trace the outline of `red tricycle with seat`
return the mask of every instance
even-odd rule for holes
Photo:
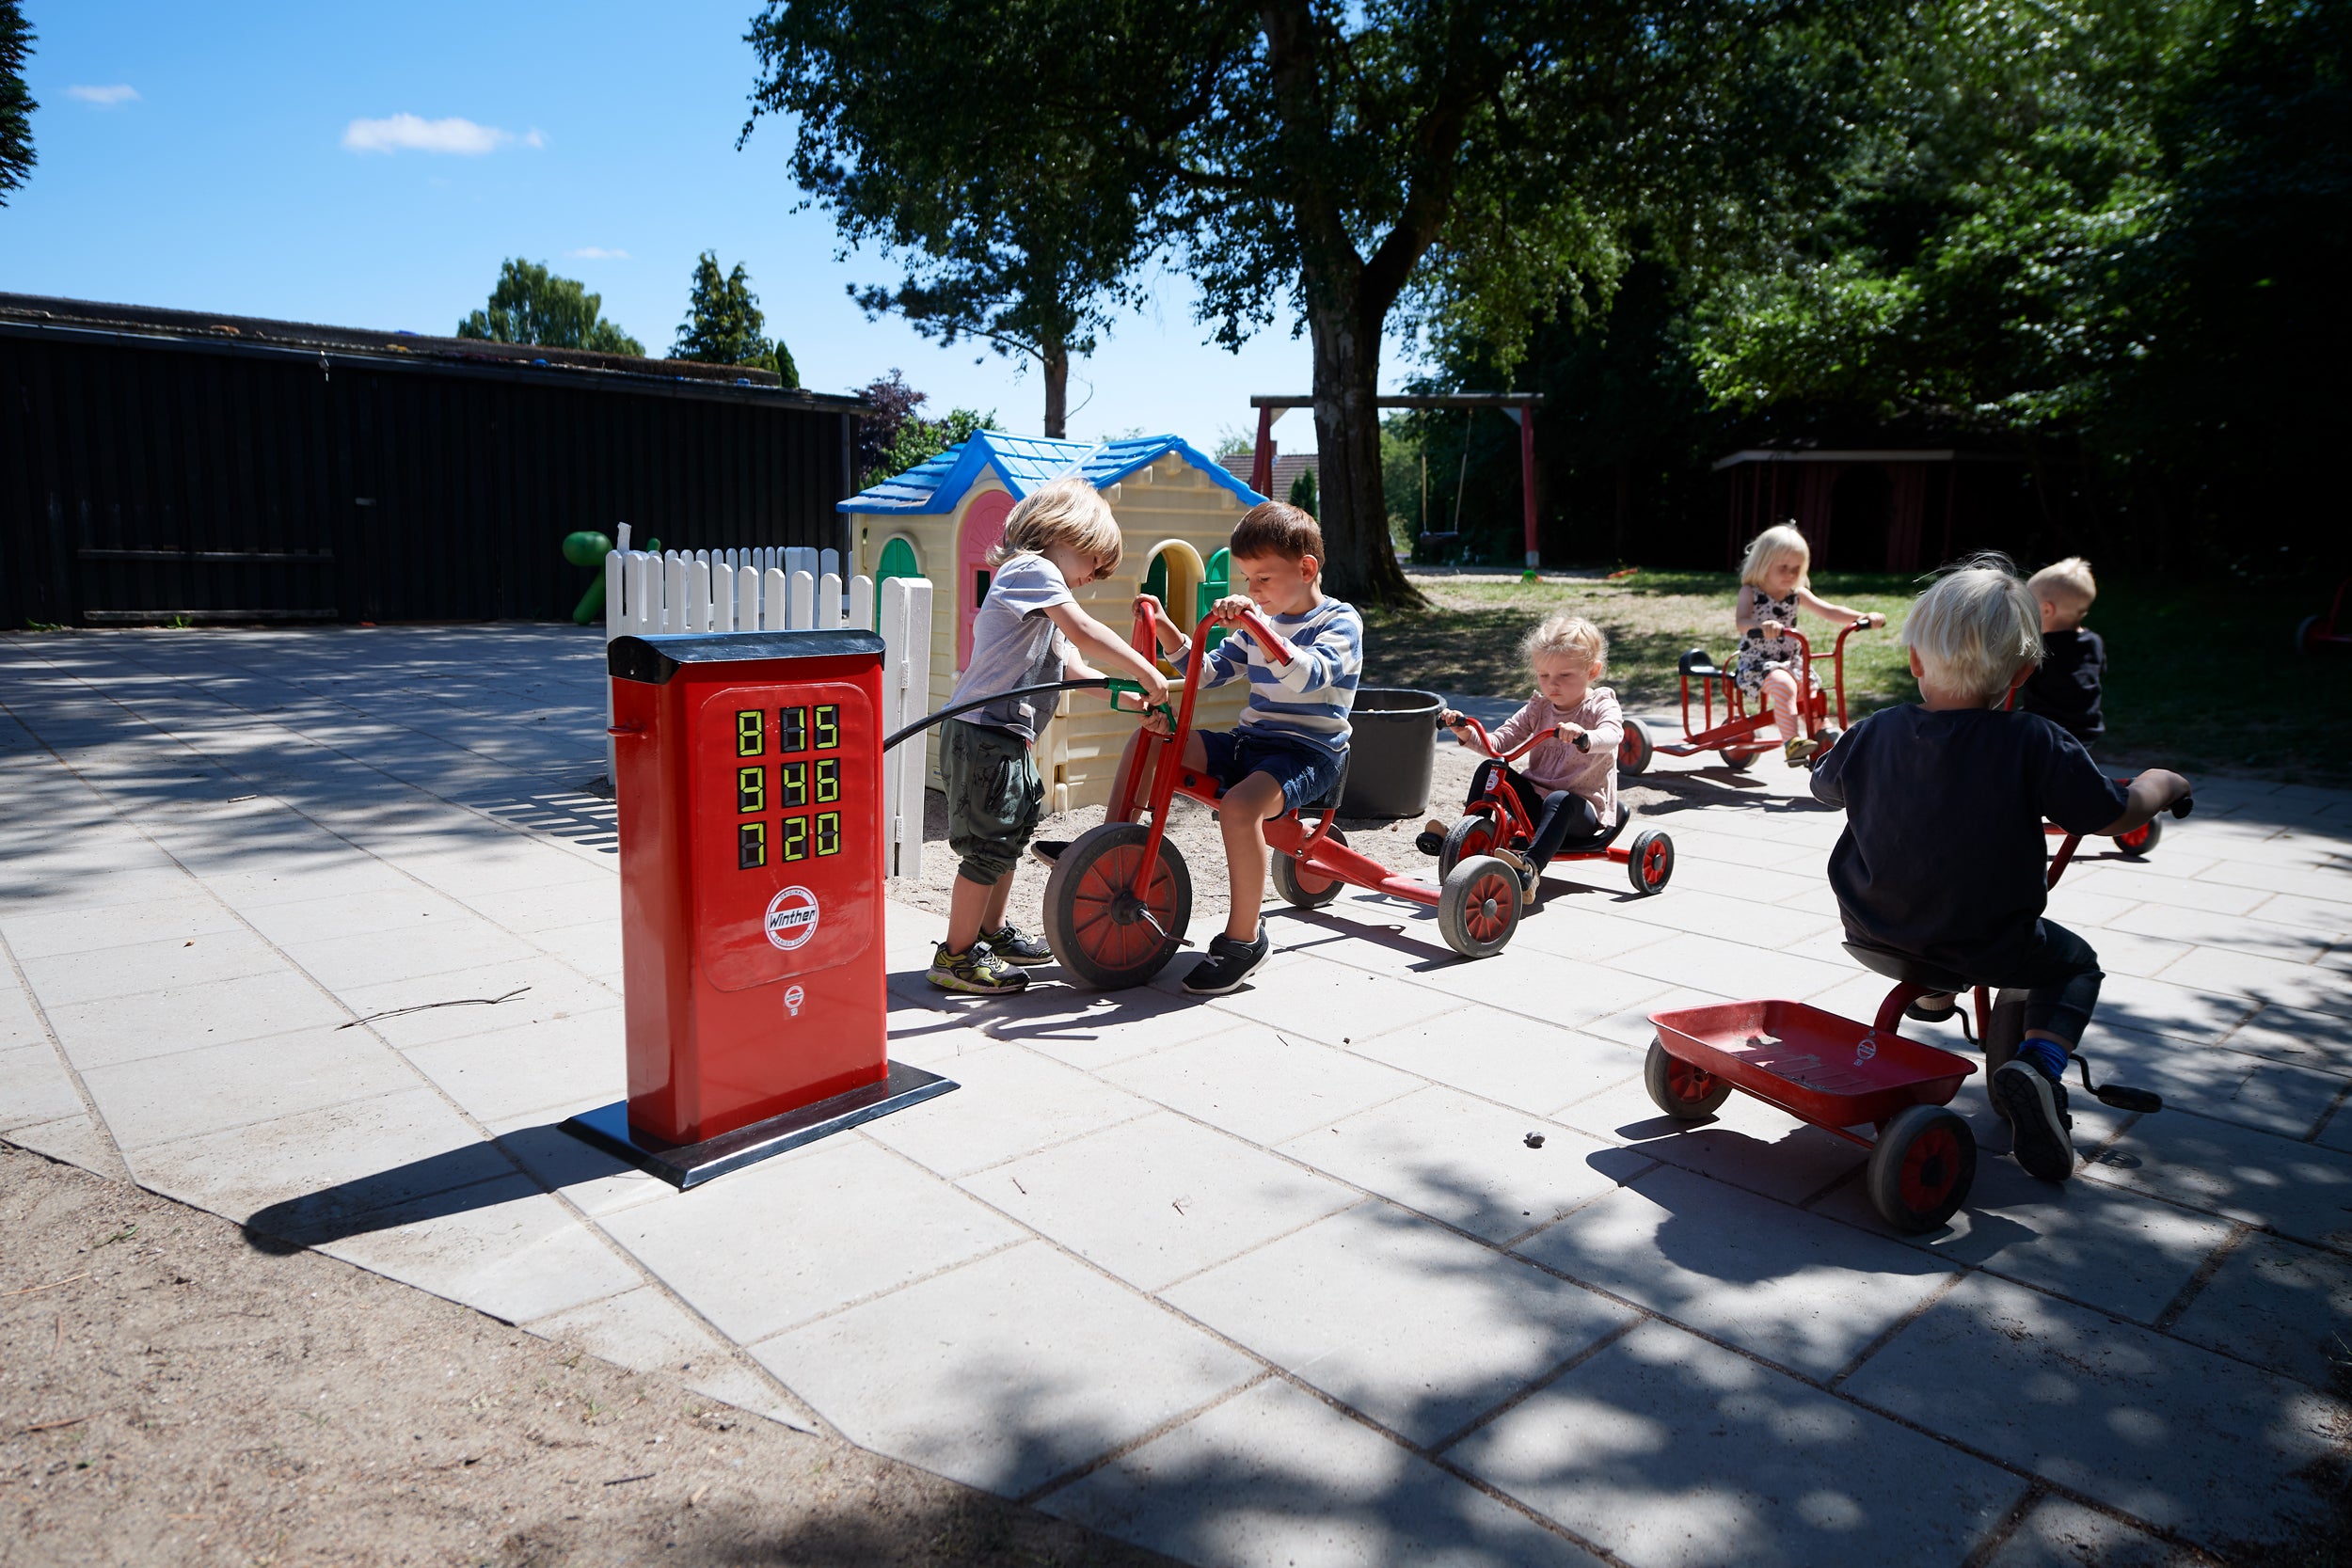
[[[1972,1129],[1948,1104],[1976,1063],[1898,1033],[1906,1006],[1923,995],[1973,993],[1976,1031],[1969,1037],[1967,1008],[1954,1006],[1964,1034],[1980,1044],[1988,1075],[2014,1055],[2024,1034],[2022,997],[1993,1003],[1988,990],[1904,956],[1847,942],[1844,949],[1866,967],[1896,981],[1869,1026],[1802,1003],[1777,1000],[1734,1002],[1657,1012],[1644,1076],[1651,1100],[1670,1118],[1695,1121],[1709,1117],[1736,1088],[1869,1151],[1866,1179],[1868,1199],[1891,1227],[1910,1234],[1944,1226],[1966,1198],[1976,1172],[1977,1148]],[[2086,1089],[2104,1103],[2138,1113],[2161,1110],[2162,1099],[2148,1090],[2091,1084],[2089,1063],[2077,1049],[2074,1056]],[[2052,861],[2046,880],[2054,888],[2079,842],[2070,833]],[[2194,800],[2185,796],[2169,809],[2176,818],[2189,815]],[[1853,1131],[1865,1122],[1874,1125],[1875,1140]]]
[[[1777,741],[1756,739],[1757,734],[1775,723],[1768,706],[1759,702],[1752,714],[1730,672],[1714,664],[1705,650],[1693,648],[1681,656],[1678,666],[1682,740],[1656,741],[1643,721],[1628,717],[1618,753],[1620,774],[1638,775],[1646,770],[1655,753],[1687,757],[1714,750],[1724,766],[1742,770],[1758,754],[1776,749]],[[1797,641],[1804,667],[1809,673],[1817,659],[1826,657],[1833,667],[1836,719],[1834,726],[1828,719],[1830,693],[1816,678],[1800,682],[1799,719],[1804,736],[1828,745],[1848,724],[1843,673],[1845,641],[1853,632],[1871,628],[1870,618],[1862,617],[1840,628],[1831,656],[1814,655],[1808,640],[1792,626],[1788,634]],[[1700,723],[1692,726],[1691,682],[1700,682]],[[1721,683],[1723,716],[1719,723],[1716,709],[1717,684]]]
[[[1486,787],[1445,833],[1438,856],[1440,876],[1448,875],[1463,859],[1492,854],[1524,872],[1525,901],[1534,904],[1538,878],[1524,857],[1535,835],[1535,824],[1498,767],[1487,771]],[[1552,863],[1572,861],[1613,861],[1625,865],[1634,893],[1648,897],[1665,888],[1674,866],[1674,846],[1664,831],[1651,828],[1637,833],[1628,847],[1615,844],[1631,817],[1629,809],[1619,801],[1613,822],[1605,826],[1599,839],[1565,847],[1552,857]],[[1502,765],[1516,761],[1552,736],[1553,730],[1541,731],[1506,754],[1497,754],[1486,728],[1475,717],[1457,715],[1463,724],[1475,732],[1480,750]],[[1590,736],[1579,734],[1572,742],[1580,752],[1590,752]]]
[[[1215,779],[1183,766],[1208,636],[1194,638],[1179,700],[1160,707],[1171,728],[1164,735],[1148,726],[1106,821],[1080,835],[1057,856],[1044,894],[1043,923],[1047,942],[1062,968],[1087,984],[1108,990],[1145,984],[1170,961],[1184,942],[1191,912],[1191,882],[1182,853],[1165,834],[1173,798],[1179,794],[1215,808],[1223,792]],[[1311,910],[1331,902],[1343,885],[1359,886],[1435,909],[1440,935],[1456,953],[1475,958],[1502,951],[1515,931],[1521,907],[1520,881],[1511,865],[1491,855],[1461,857],[1438,885],[1401,875],[1349,847],[1335,821],[1342,781],[1319,805],[1321,816],[1311,826],[1296,809],[1264,822],[1275,892],[1292,906]],[[1156,603],[1147,601],[1137,611],[1133,644],[1148,656],[1156,649],[1156,627],[1168,618]],[[1286,646],[1272,626],[1256,612],[1245,610],[1238,627],[1272,652]],[[1136,691],[1133,684],[1113,680],[1113,690]],[[1134,820],[1139,807],[1149,812],[1149,823]]]

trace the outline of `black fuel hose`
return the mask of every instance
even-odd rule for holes
[[[886,752],[913,736],[946,720],[1015,697],[1079,689],[1105,689],[1113,684],[1115,677],[1096,677],[1022,687],[986,696],[941,710],[904,727],[883,740],[882,750]]]

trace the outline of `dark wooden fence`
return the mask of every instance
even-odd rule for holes
[[[0,626],[224,622],[551,619],[567,616],[592,574],[562,560],[564,535],[629,522],[638,546],[656,537],[672,547],[841,546],[854,400],[564,366],[366,353],[0,317]]]

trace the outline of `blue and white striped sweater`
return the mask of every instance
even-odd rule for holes
[[[1248,702],[1239,722],[1241,732],[1307,743],[1336,757],[1345,753],[1352,734],[1349,716],[1361,673],[1363,628],[1360,617],[1352,605],[1327,596],[1303,614],[1267,616],[1276,632],[1300,653],[1298,659],[1285,667],[1275,666],[1255,638],[1243,630],[1233,630],[1203,657],[1203,689],[1217,688],[1247,673]],[[1181,660],[1189,655],[1189,641],[1175,656]]]

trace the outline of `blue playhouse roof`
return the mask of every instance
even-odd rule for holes
[[[1265,499],[1211,458],[1173,435],[1125,438],[1090,447],[1081,443],[982,431],[915,467],[880,483],[836,505],[843,512],[908,515],[942,515],[951,512],[984,473],[993,470],[1016,500],[1053,480],[1076,475],[1104,489],[1173,451],[1248,506]]]

